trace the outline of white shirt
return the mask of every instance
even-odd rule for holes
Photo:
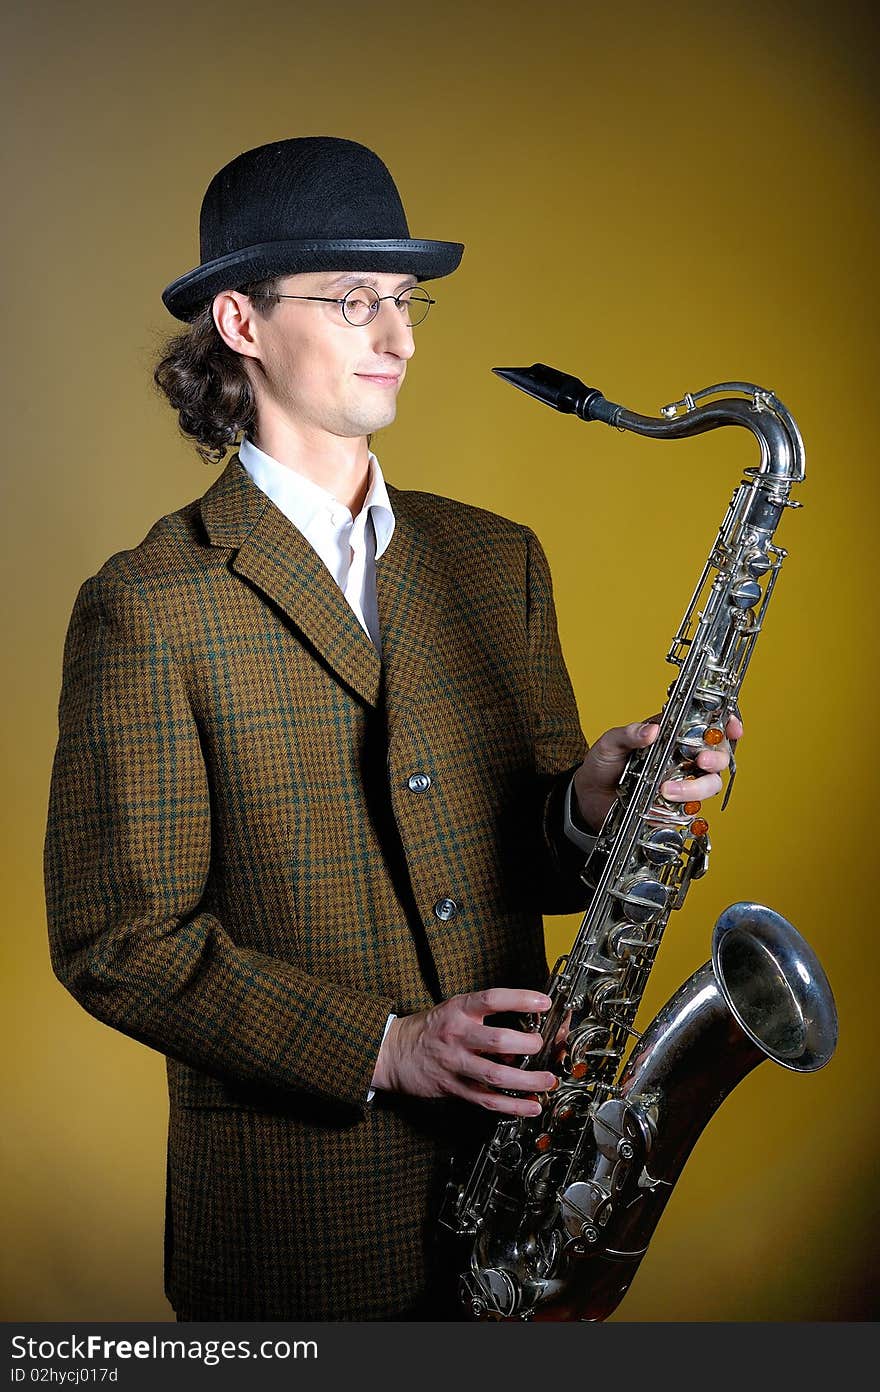
[[[331,493],[304,475],[272,458],[245,436],[238,451],[241,462],[255,483],[302,533],[322,560],[342,591],[363,628],[381,654],[375,578],[375,562],[387,548],[394,530],[395,519],[378,459],[370,450],[368,490],[361,511],[354,519],[349,508]]]
[[[375,562],[387,548],[394,530],[395,518],[377,457],[369,450],[369,487],[361,510],[355,519],[347,506],[328,491],[307,477],[264,453],[245,435],[238,449],[239,458],[254,482],[305,537],[328,568],[380,655],[381,649],[376,591]],[[589,853],[597,838],[574,826],[573,777],[564,800],[564,834]],[[396,1015],[392,1014],[387,1020],[382,1041]],[[367,1101],[375,1094],[371,1088]]]

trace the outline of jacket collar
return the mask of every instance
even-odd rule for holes
[[[423,527],[409,493],[385,482],[396,521],[389,545],[376,563],[377,600],[382,647],[381,658],[325,565],[305,537],[253,481],[235,453],[198,503],[210,545],[231,549],[230,569],[277,604],[336,675],[372,707],[378,705],[384,681],[390,722],[417,698],[436,653],[436,632],[445,604],[449,579],[444,558]]]
[[[239,460],[255,483],[308,538],[312,537],[311,526],[316,517],[334,510],[339,501],[327,489],[303,475],[287,467],[263,451],[245,436],[238,450]],[[372,451],[368,451],[368,488],[354,526],[363,526],[369,517],[375,533],[377,559],[385,551],[393,532],[394,515],[379,461]]]

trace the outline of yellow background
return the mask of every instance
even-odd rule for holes
[[[3,1319],[171,1319],[161,1280],[166,1092],[162,1057],[89,1018],[50,974],[40,862],[65,630],[77,588],[112,552],[139,542],[154,519],[202,493],[219,471],[203,465],[150,385],[153,354],[175,325],[159,301],[162,287],[198,262],[198,207],[211,174],[240,150],[287,135],[332,134],[361,140],[382,154],[401,189],[412,235],[464,241],[461,269],[433,286],[438,303],[418,337],[396,423],[372,442],[391,482],[452,495],[530,524],[550,557],[562,638],[587,738],[658,709],[671,674],[663,659],[741,468],[757,459],[752,438],[730,429],[675,443],[651,441],[557,415],[490,375],[490,367],[547,361],[642,413],[720,380],[747,379],[775,389],[796,416],[808,449],[803,511],[787,513],[776,537],[790,552],[744,689],[739,779],[724,817],[711,805],[714,864],[670,924],[645,1002],[645,1019],[707,955],[714,916],[733,899],[762,899],[794,921],[822,958],[836,994],[842,1027],[836,1059],[820,1074],[799,1077],[767,1063],[743,1083],[708,1126],[675,1191],[618,1320],[831,1321],[874,1318],[877,948],[873,908],[876,525],[874,265],[877,149],[869,5],[710,3],[412,3],[403,8],[249,3],[47,5],[16,4],[5,54],[6,128],[16,136],[4,179],[6,444],[3,457],[6,696],[1,854],[5,881],[3,1053],[7,1068],[2,1147],[7,1239],[1,1250]],[[548,922],[551,951],[567,946],[578,917]]]

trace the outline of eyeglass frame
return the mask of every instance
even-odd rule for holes
[[[370,285],[358,285],[350,288],[343,297],[296,296],[276,292],[277,298],[289,300],[306,300],[318,302],[337,304],[341,305],[344,321],[352,327],[365,327],[374,321],[378,314],[381,303],[386,300],[393,300],[400,310],[402,296],[420,287],[409,286],[397,295],[377,296]],[[359,289],[367,289],[374,297],[375,308],[369,319],[362,324],[356,324],[347,317],[345,310],[345,301]],[[411,324],[406,326],[412,328],[423,322],[427,317],[430,307],[437,302],[425,293],[426,301],[419,296],[419,303],[427,303],[425,314],[415,325]]]

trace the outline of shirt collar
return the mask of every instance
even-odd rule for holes
[[[239,459],[255,483],[304,534],[316,515],[339,506],[339,500],[331,493],[301,473],[281,463],[264,452],[245,436],[238,448]],[[369,476],[368,489],[361,512],[365,525],[368,515],[372,519],[376,541],[375,559],[380,557],[390,542],[395,523],[394,515],[384,478],[377,457],[369,450]]]

